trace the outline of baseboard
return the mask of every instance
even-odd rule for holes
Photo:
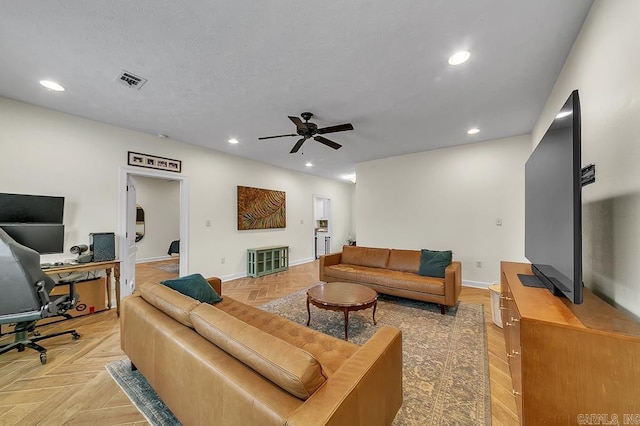
[[[163,256],[155,257],[140,259],[136,259],[136,264],[142,263],[146,263],[151,262],[168,260],[172,259],[172,257],[167,255]]]
[[[315,260],[313,257],[309,257],[309,258],[300,259],[292,262],[291,261],[290,266],[294,266],[312,262],[316,261]]]
[[[221,281],[224,282],[233,280],[247,277],[248,276],[246,271],[227,275],[220,276]],[[313,262],[316,260],[312,257],[296,260],[289,263],[289,266],[295,266],[307,263]]]
[[[244,272],[243,272],[232,274],[219,276],[219,277],[223,283],[224,282],[247,277],[247,275],[246,271]]]
[[[462,283],[463,286],[476,288],[487,289],[488,289],[489,286],[493,284],[493,283],[482,282],[476,281],[467,280],[463,280]]]

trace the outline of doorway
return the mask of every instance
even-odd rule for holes
[[[179,275],[183,276],[188,274],[188,208],[189,202],[188,177],[173,173],[153,170],[139,169],[131,167],[121,167],[119,178],[119,208],[118,235],[121,264],[120,295],[124,297],[132,293],[135,288],[135,275],[136,253],[135,241],[136,237],[136,177],[144,177],[178,181],[180,185],[179,195],[180,213],[180,258]]]
[[[313,195],[314,229],[314,253],[316,260],[322,255],[331,253],[331,231],[332,227],[331,214],[331,199],[325,196]]]

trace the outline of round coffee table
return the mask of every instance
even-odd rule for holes
[[[343,282],[331,282],[317,285],[311,288],[307,292],[307,303],[308,317],[307,326],[309,326],[311,317],[310,310],[310,304],[325,310],[341,311],[344,313],[345,333],[345,340],[348,340],[348,315],[350,311],[356,311],[366,309],[373,307],[373,321],[376,325],[375,314],[377,303],[377,292],[366,286],[358,284]]]

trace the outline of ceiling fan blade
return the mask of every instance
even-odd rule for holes
[[[352,130],[354,129],[352,124],[351,123],[348,123],[344,124],[333,126],[317,129],[317,133],[319,134],[323,134],[337,132]]]
[[[303,138],[299,140],[298,140],[290,152],[291,153],[296,153],[301,147],[305,141],[307,139]]]
[[[258,140],[260,140],[276,138],[284,137],[297,136],[296,134],[288,134],[284,135],[280,135],[264,137],[259,137]]]
[[[342,147],[342,145],[323,137],[324,136],[315,136],[314,139],[319,142],[330,147],[334,149],[338,149]]]
[[[295,124],[297,128],[304,131],[308,129],[305,123],[302,122],[300,118],[296,117],[288,116],[289,119]]]

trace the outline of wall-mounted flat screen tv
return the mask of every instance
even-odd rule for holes
[[[583,297],[582,272],[581,179],[581,128],[580,105],[578,91],[573,91],[534,151],[526,163],[525,170],[525,255],[532,264],[532,271],[542,284],[556,295],[566,297],[574,303],[582,303]],[[527,285],[521,276],[522,283]]]

